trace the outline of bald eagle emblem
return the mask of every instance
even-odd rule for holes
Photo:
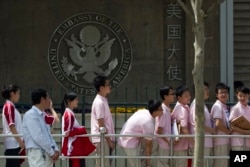
[[[78,81],[78,77],[82,77],[87,83],[92,83],[93,79],[98,75],[103,75],[107,76],[117,67],[118,63],[117,57],[110,61],[111,48],[116,39],[109,39],[108,33],[101,40],[101,34],[97,27],[91,25],[87,25],[81,29],[79,36],[79,41],[74,34],[71,34],[70,39],[65,38],[65,41],[69,47],[69,56],[71,60],[69,63],[67,57],[63,56],[61,60],[61,64],[63,69],[67,76],[72,76],[76,82]]]

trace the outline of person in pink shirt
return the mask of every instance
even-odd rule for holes
[[[236,89],[236,94],[238,101],[238,103],[232,107],[229,118],[229,121],[231,121],[240,116],[244,116],[250,123],[250,107],[248,104],[250,92],[249,88],[243,86]],[[232,137],[231,140],[231,149],[234,151],[241,151],[246,150],[250,151],[250,139],[248,138],[244,139],[247,141],[245,143],[243,138],[238,138]],[[231,124],[231,128],[235,131],[231,134],[234,135],[239,135],[241,134],[246,135],[250,135],[250,130],[248,130],[242,129],[236,126],[232,126]],[[244,145],[245,144],[247,145]]]
[[[120,134],[123,135],[140,135],[144,134],[148,135],[152,135],[154,134],[155,126],[155,119],[157,116],[161,116],[163,111],[162,112],[161,102],[157,100],[150,100],[148,103],[148,109],[141,109],[136,112],[131,116],[130,117],[123,126],[121,131]],[[134,136],[120,136],[118,140],[118,144],[123,148],[127,156],[138,156],[142,154],[140,154],[141,142],[143,138],[144,137]],[[146,152],[146,156],[150,156],[152,151],[152,141],[153,137],[145,137],[146,147],[145,146]],[[140,159],[132,158],[128,158],[128,162],[130,167],[141,167],[141,161]],[[152,167],[150,160],[151,159],[146,159],[146,166],[148,167]]]
[[[97,76],[94,80],[94,85],[96,89],[97,93],[97,94],[92,104],[91,117],[91,134],[100,134],[99,130],[101,126],[106,128],[106,133],[109,134],[115,134],[115,133],[112,116],[108,103],[107,95],[110,93],[111,89],[110,81],[108,80],[106,76]],[[105,141],[104,146],[105,150],[104,151],[106,156],[110,155],[110,153],[114,148],[115,146],[113,137],[105,137]],[[95,144],[96,148],[96,155],[100,156],[100,137],[98,136],[96,137],[92,137],[92,143]],[[105,167],[110,167],[111,165],[109,159],[105,159]],[[100,167],[100,158],[96,158],[96,167]]]
[[[209,135],[211,135],[215,133],[215,129],[213,128],[212,127],[212,122],[210,113],[206,105],[204,105],[204,114],[205,118],[204,125],[205,135]],[[191,134],[195,134],[195,107],[196,103],[195,99],[194,99],[190,106],[190,117],[189,115],[190,123],[190,132]],[[213,139],[211,137],[207,137],[205,136],[204,147],[204,156],[211,156],[212,154],[213,143]],[[209,97],[209,84],[206,82],[204,82],[204,100],[207,100]],[[203,165],[205,166],[203,167],[211,167],[212,165],[212,160],[210,159],[204,159]],[[195,145],[190,144],[189,147],[190,151],[192,154],[193,156],[194,146]]]
[[[2,114],[3,134],[7,135],[18,134],[22,134],[22,122],[21,115],[17,109],[15,107],[14,103],[18,102],[20,98],[20,88],[13,84],[8,85],[10,86],[3,87],[2,92],[1,91],[2,97],[7,100],[4,104],[2,112]],[[19,136],[15,136],[17,137],[4,137],[3,142],[5,149],[4,155],[7,156],[15,156],[20,155],[21,152],[25,149],[25,145],[23,141],[23,138]],[[21,166],[20,161],[20,159],[14,159],[6,158],[6,167],[19,167]]]
[[[211,115],[213,122],[214,120],[214,124],[216,131],[215,135],[229,135],[233,132],[230,128],[229,121],[229,111],[227,107],[226,103],[229,97],[229,87],[223,83],[217,83],[215,91],[217,99],[215,103],[213,105],[211,109]],[[229,150],[230,138],[222,137],[215,137],[214,140],[214,146],[213,148],[214,156],[229,156]],[[214,167],[227,167],[229,166],[228,161],[230,160],[226,159],[214,159]]]
[[[181,135],[190,134],[189,127],[189,108],[188,103],[189,105],[191,97],[190,94],[189,90],[186,86],[182,85],[176,88],[176,94],[177,102],[174,108],[171,116],[172,122],[175,120],[180,128],[180,130],[179,134]],[[173,152],[174,156],[188,156],[188,148],[189,142],[193,143],[193,138],[187,137],[180,137],[178,141],[175,141],[174,148]],[[173,166],[178,167],[183,167],[187,166],[187,159],[179,158],[181,159],[174,159],[173,162]]]
[[[170,104],[174,102],[175,98],[175,94],[173,88],[169,86],[167,86],[165,87],[160,89],[160,96],[163,101],[162,100],[162,105],[163,113],[161,116],[157,117],[156,116],[155,125],[155,134],[164,135],[171,135],[171,111]],[[155,139],[157,140],[159,145],[158,150],[158,155],[161,156],[169,156],[170,154],[170,147],[171,141],[169,137],[159,137]],[[167,158],[158,158],[157,161],[157,167],[168,167],[170,166],[169,159]]]

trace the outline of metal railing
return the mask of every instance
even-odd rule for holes
[[[77,137],[87,137],[100,136],[101,140],[101,151],[100,156],[93,156],[95,155],[87,156],[60,156],[60,159],[66,159],[68,162],[69,158],[71,159],[100,159],[101,161],[101,167],[104,167],[104,160],[107,159],[129,159],[127,158],[135,159],[133,158],[140,159],[148,159],[148,158],[152,159],[167,158],[171,160],[176,159],[192,159],[195,157],[191,156],[174,156],[173,153],[173,140],[171,140],[171,148],[170,146],[171,151],[169,152],[171,152],[169,156],[131,156],[111,155],[104,155],[104,147],[105,137],[119,137],[123,136],[132,137],[148,137],[152,138],[161,137],[169,137],[172,139],[176,137],[193,137],[196,135],[157,135],[133,134],[135,135],[129,134],[125,135],[115,134],[105,134],[106,130],[103,126],[100,129],[100,134],[93,135],[91,134],[81,135],[77,135]],[[246,138],[249,138],[249,135],[205,135],[205,137],[214,138],[243,138],[244,140],[244,148],[246,145]],[[204,156],[204,159],[228,159],[231,157],[227,156],[215,156],[211,155],[213,156]],[[16,158],[27,158],[27,156],[0,156],[0,159],[11,158],[9,159]],[[8,137],[23,136],[21,135],[8,135],[0,134],[0,138],[4,137]],[[51,136],[56,137],[63,137],[63,135],[61,134],[54,134]]]

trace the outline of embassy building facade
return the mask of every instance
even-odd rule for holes
[[[97,0],[85,1],[30,1],[0,1],[0,86],[14,83],[21,87],[21,103],[30,103],[30,93],[32,89],[40,87],[47,89],[52,97],[54,103],[60,103],[64,92],[73,91],[91,102],[96,93],[93,84],[93,78],[99,75],[106,75],[110,80],[112,91],[109,97],[110,101],[125,102],[144,102],[152,98],[159,98],[159,88],[169,84],[175,88],[183,83],[192,89],[192,72],[194,61],[194,54],[193,45],[194,39],[189,18],[175,0],[165,0],[131,1],[111,0],[101,1]],[[205,47],[204,79],[210,84],[211,94],[211,101],[215,100],[214,89],[215,83],[224,82],[230,86],[232,91],[234,80],[240,80],[250,87],[249,70],[250,61],[249,54],[250,30],[250,7],[249,2],[241,0],[226,1],[213,11],[207,19],[205,35],[207,39]],[[233,101],[233,90],[229,96]],[[205,5],[209,6],[212,2],[208,1]]]

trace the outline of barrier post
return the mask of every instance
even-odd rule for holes
[[[101,144],[100,142],[101,147],[101,151],[100,155],[101,161],[101,167],[104,167],[104,158],[105,154],[104,156],[104,151],[105,147],[104,149],[105,142],[104,144],[105,140],[105,138],[106,128],[104,127],[100,127],[99,132],[100,130],[101,137],[100,135],[101,139]]]

